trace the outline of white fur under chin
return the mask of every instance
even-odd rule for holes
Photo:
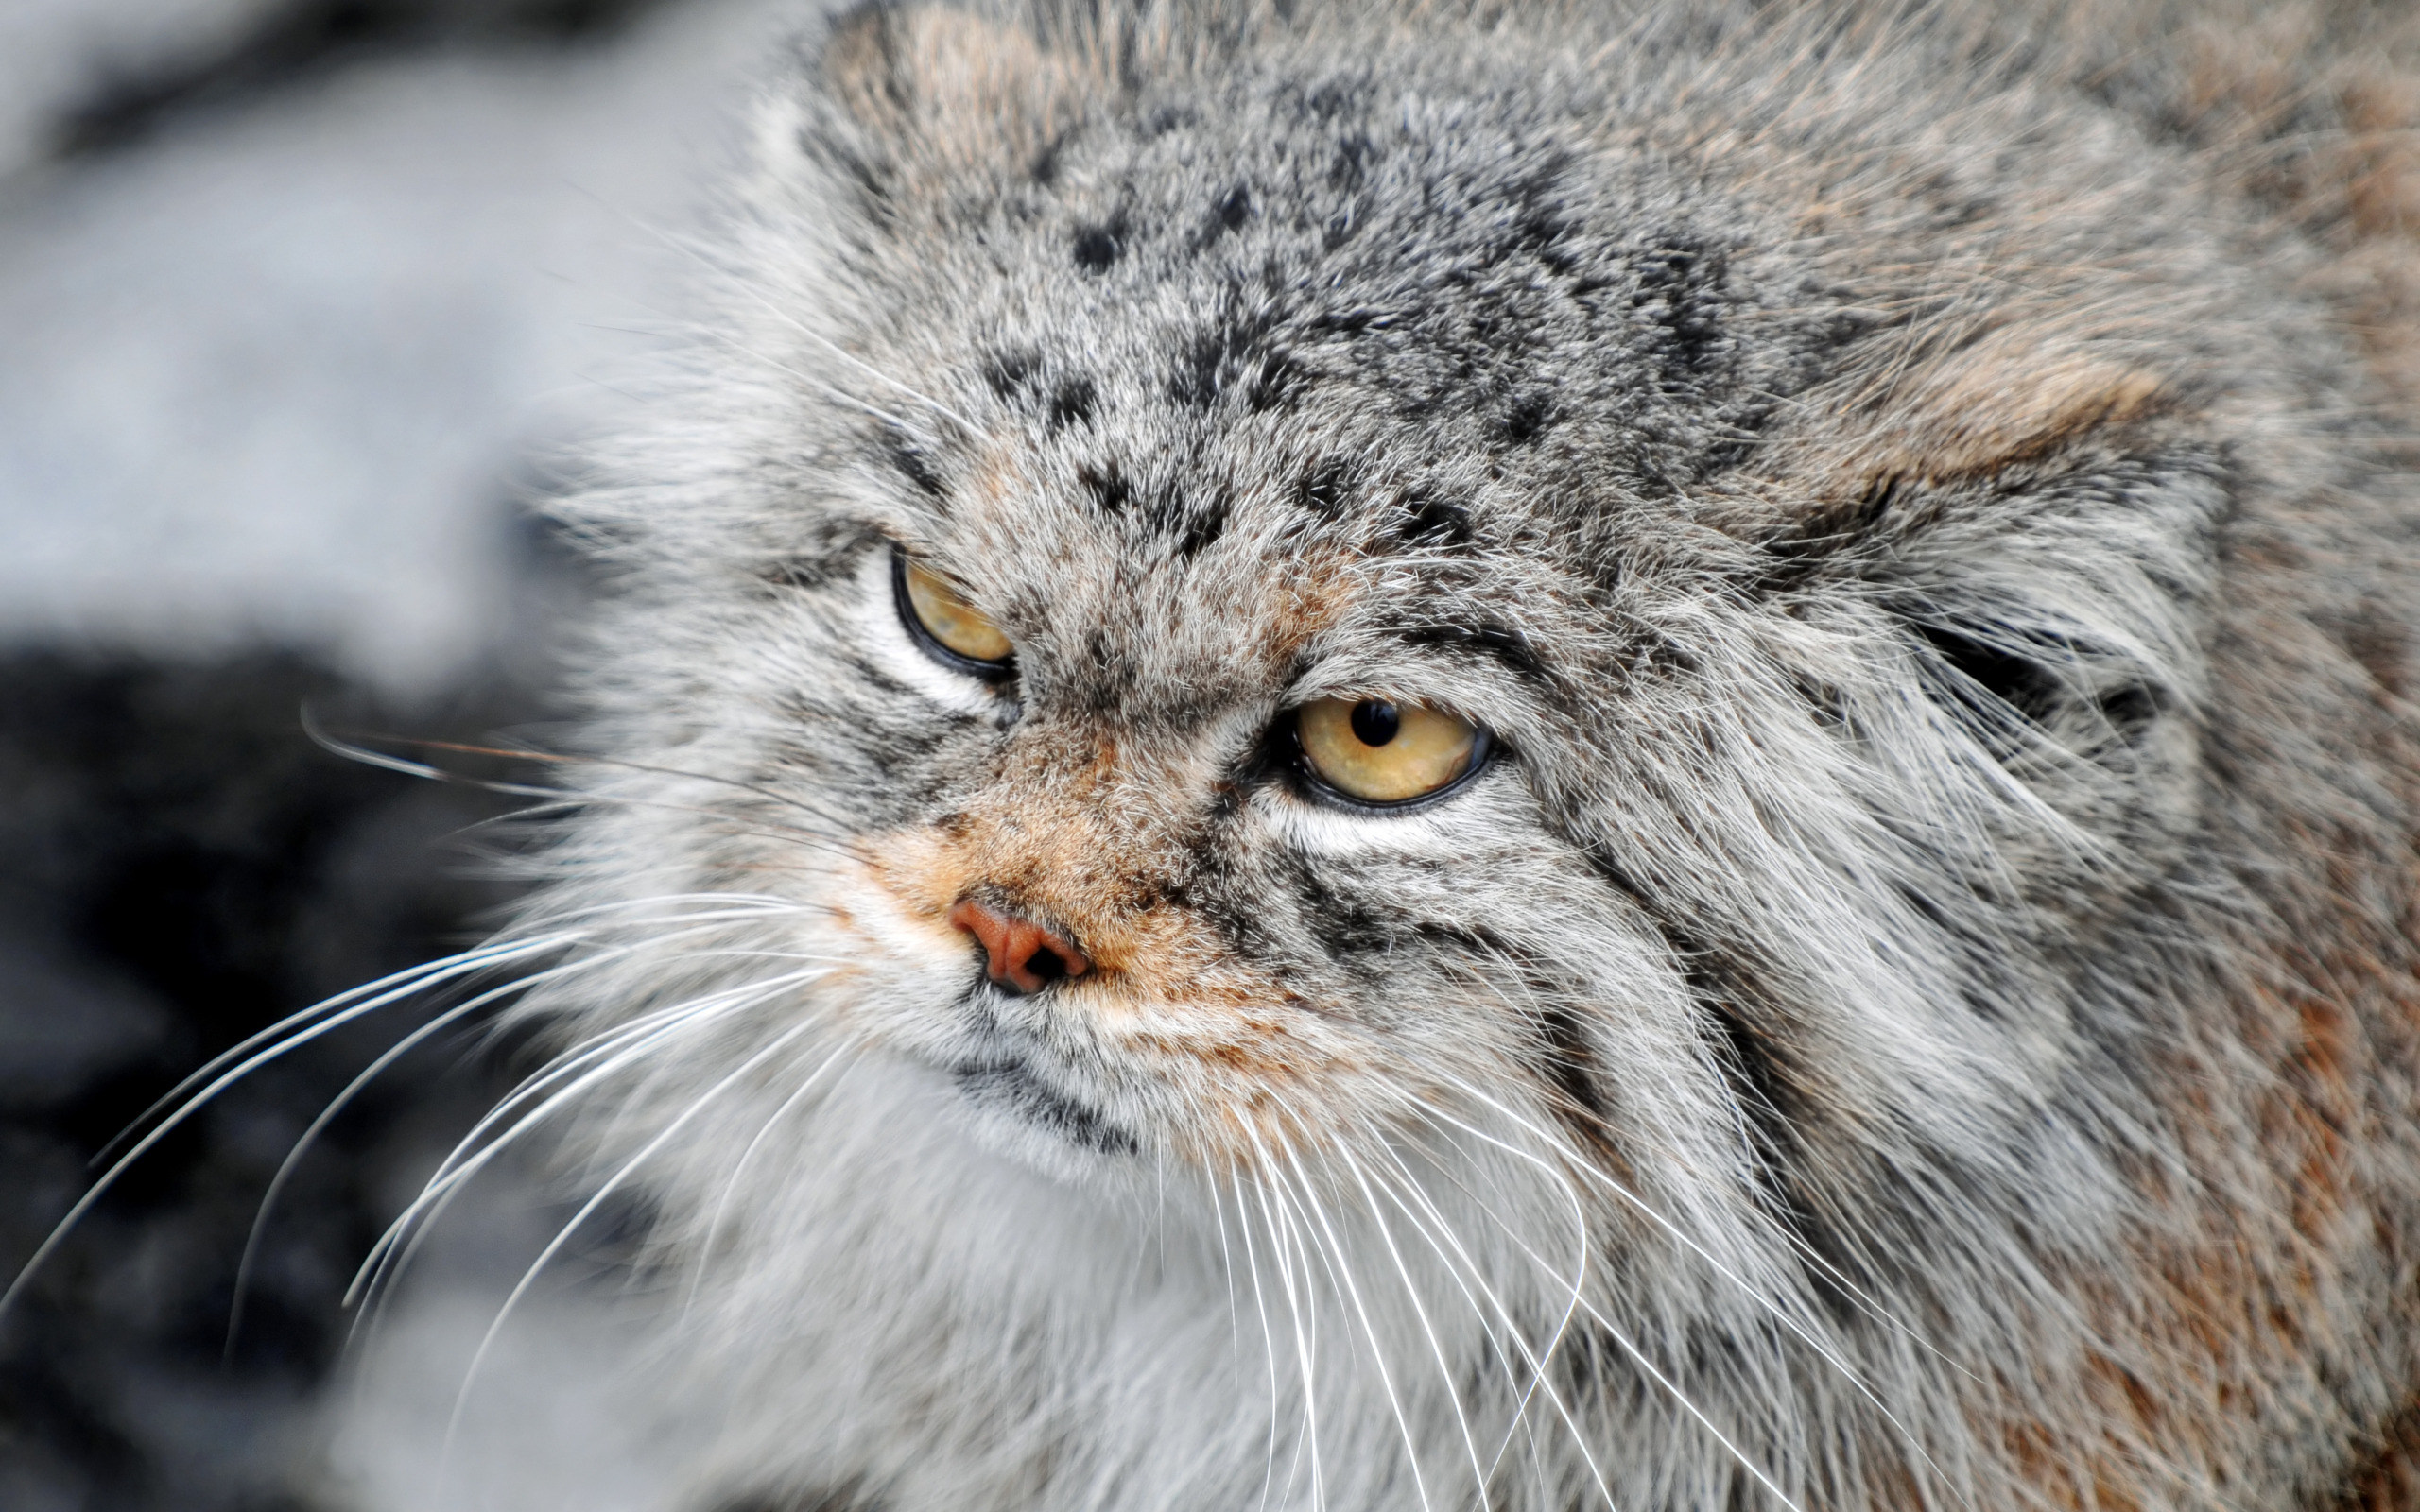
[[[815,1105],[761,1134],[735,1185],[730,1144],[710,1135],[670,1152],[656,1177],[672,1192],[713,1194],[713,1211],[670,1220],[689,1237],[669,1271],[666,1346],[687,1376],[681,1399],[712,1403],[717,1438],[699,1484],[858,1493],[895,1512],[973,1507],[1379,1509],[1471,1506],[1477,1484],[1494,1485],[1501,1506],[1544,1509],[1609,1498],[1616,1507],[1669,1499],[1675,1460],[1728,1473],[1743,1438],[1773,1445],[1777,1424],[1730,1421],[1737,1407],[1708,1399],[1704,1418],[1651,1403],[1620,1422],[1575,1404],[1558,1356],[1583,1329],[1612,1320],[1652,1350],[1680,1317],[1651,1315],[1610,1288],[1602,1256],[1589,1252],[1566,1176],[1476,1126],[1387,1174],[1360,1161],[1344,1179],[1367,1189],[1311,1193],[1309,1168],[1271,1151],[1270,1176],[1210,1190],[1203,1175],[1075,1149],[1044,1129],[1008,1130],[988,1111],[977,1137],[948,1076],[871,1057],[850,1063]],[[1741,1339],[1775,1332],[1774,1319],[1716,1256],[1678,1254],[1650,1230],[1622,1261],[1633,1284],[1651,1274],[1657,1310],[1687,1311]],[[1746,1362],[1772,1404],[1791,1400],[1781,1376]]]
[[[1426,1326],[1406,1307],[1399,1275],[1367,1272],[1377,1247],[1356,1251],[1350,1296],[1333,1264],[1344,1214],[1301,1208],[1236,1222],[1236,1204],[1286,1200],[1248,1186],[1212,1197],[1199,1173],[1167,1173],[1165,1193],[1130,1173],[1074,1185],[982,1147],[1009,1143],[1061,1169],[1101,1160],[1041,1130],[973,1140],[945,1080],[916,1069],[859,1066],[777,1159],[764,1161],[764,1186],[732,1205],[756,1218],[727,1234],[689,1342],[726,1383],[740,1365],[742,1410],[721,1452],[734,1476],[865,1484],[900,1510],[1027,1504],[1044,1474],[1064,1505],[1145,1509],[1230,1505],[1372,1507],[1419,1504],[1402,1477],[1404,1432],[1424,1448],[1423,1477],[1438,1488],[1465,1481],[1468,1456],[1436,1355],[1461,1378],[1487,1370],[1488,1337],[1469,1301],[1447,1309],[1430,1295]],[[1404,1259],[1434,1292],[1436,1264],[1406,1231]],[[1506,1425],[1473,1423],[1480,1455],[1495,1458]],[[1542,1297],[1505,1300],[1534,1328]],[[1384,1343],[1388,1370],[1367,1369],[1372,1330]],[[1392,1376],[1405,1421],[1387,1398]],[[1304,1373],[1317,1383],[1306,1410]]]

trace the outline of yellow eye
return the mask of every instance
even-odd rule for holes
[[[981,676],[1004,673],[1015,648],[1006,635],[939,575],[900,555],[896,587],[903,612],[928,646],[945,654],[942,659],[966,664],[959,668]]]
[[[1318,780],[1348,797],[1373,803],[1402,802],[1442,790],[1474,768],[1483,750],[1484,735],[1470,723],[1438,710],[1374,699],[1327,698],[1305,705],[1297,713],[1297,732],[1304,758]]]

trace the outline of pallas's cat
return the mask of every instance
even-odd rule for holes
[[[583,798],[519,936],[566,951],[528,1001],[568,1057],[516,1110],[567,1125],[602,1187],[643,1199],[696,1380],[725,1422],[698,1495],[836,1512],[2420,1505],[2420,1138],[2411,455],[2420,87],[2399,10],[2137,8],[2064,16],[1945,5],[1172,4],[868,7],[818,29],[763,109],[692,364],[566,515],[615,576],[587,652]]]

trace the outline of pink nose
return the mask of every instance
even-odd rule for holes
[[[1035,993],[1053,981],[1083,975],[1092,965],[1073,942],[1024,918],[1006,914],[972,900],[959,902],[947,917],[950,923],[972,934],[986,950],[988,977],[994,983],[1020,994]]]

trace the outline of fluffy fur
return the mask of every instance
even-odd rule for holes
[[[2095,8],[2071,19],[1964,6],[1171,4],[1142,9],[872,7],[819,33],[769,100],[695,370],[568,517],[618,576],[588,660],[592,760],[528,935],[576,943],[527,1009],[558,1025],[566,1059],[511,1113],[571,1111],[603,1189],[644,1195],[659,1257],[689,1292],[679,1336],[727,1430],[698,1491],[821,1512],[2411,1506],[2420,1423],[2420,1129],[2411,479],[2415,79],[2409,39],[2360,10]],[[1433,703],[1495,732],[1492,765],[1436,804],[1379,815],[1323,803],[1271,745],[1288,709],[1330,695]],[[987,686],[920,651],[891,602],[893,550],[946,571],[1017,644],[1016,679]],[[1079,939],[1096,970],[1027,998],[994,993],[948,910],[972,896]]]

